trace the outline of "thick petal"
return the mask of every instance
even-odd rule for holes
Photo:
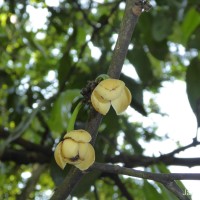
[[[74,141],[81,142],[90,142],[91,138],[91,136],[87,131],[80,129],[79,130],[75,130],[71,131],[66,134],[65,133],[64,139],[69,138],[73,139]]]
[[[109,110],[111,105],[110,103],[111,102],[104,99],[94,90],[92,93],[91,97],[91,101],[93,106],[95,110],[103,115],[106,115]]]
[[[123,90],[125,86],[125,83],[123,81],[116,79],[108,79],[101,81],[97,86],[95,89],[95,90],[101,97],[102,95],[102,98],[108,101],[111,101],[115,99],[121,95],[121,93]]]
[[[112,105],[117,114],[118,115],[125,111],[130,104],[131,102],[132,96],[128,88],[126,87],[125,87],[120,96],[120,97],[112,101],[111,100],[111,105]]]
[[[76,157],[77,157],[78,153],[78,143],[75,141],[69,138],[70,139],[66,139],[60,144],[62,145],[61,148],[61,153],[64,158],[68,159],[72,159]]]
[[[95,152],[93,146],[90,144],[88,144],[88,148],[87,152],[85,156],[85,159],[81,162],[79,163],[81,164],[76,164],[75,166],[81,170],[83,171],[86,170],[94,163],[95,159]]]
[[[64,169],[64,168],[66,164],[66,162],[61,153],[61,149],[62,143],[60,142],[56,147],[54,153],[54,157],[56,162],[59,166],[60,168]]]
[[[79,156],[80,160],[84,160],[86,157],[88,150],[89,143],[79,143]]]

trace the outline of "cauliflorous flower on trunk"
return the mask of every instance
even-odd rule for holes
[[[86,131],[81,129],[79,130],[74,130],[67,133],[65,135],[63,139],[57,146],[55,150],[54,155],[56,162],[63,170],[67,163],[72,164],[78,168],[83,171],[87,169],[94,163],[95,159],[95,152],[93,146],[89,143],[91,140],[91,135]]]
[[[132,97],[130,92],[128,88],[126,87],[124,82],[120,80],[116,79],[105,79],[99,83],[93,91],[91,95],[91,101],[93,106],[96,111],[104,115],[106,115],[110,108],[112,106],[118,115],[125,111],[130,104],[131,102]]]

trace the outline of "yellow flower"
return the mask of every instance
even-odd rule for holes
[[[54,153],[54,156],[57,164],[63,169],[67,163],[75,165],[78,168],[83,171],[87,169],[94,163],[95,159],[95,152],[93,146],[89,143],[91,140],[91,135],[86,131],[81,129],[79,130],[74,130],[67,133],[65,135],[63,139],[57,146]]]
[[[128,88],[126,87],[124,82],[120,80],[116,79],[105,79],[99,83],[93,91],[91,95],[91,101],[93,106],[96,111],[104,115],[106,115],[112,105],[117,114],[118,115],[125,111],[130,104],[131,102],[132,97],[130,92]]]

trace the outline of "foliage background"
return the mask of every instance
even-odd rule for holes
[[[94,80],[99,74],[106,73],[111,60],[116,38],[123,15],[125,3],[124,1],[104,1],[100,4],[96,1],[60,1],[57,6],[51,6],[46,1],[26,0],[6,1],[1,4],[0,11],[0,38],[1,42],[0,49],[0,132],[1,178],[0,182],[1,188],[0,195],[2,199],[19,199],[26,194],[31,199],[48,199],[56,185],[60,184],[68,170],[69,166],[63,172],[56,165],[53,158],[53,149],[65,131],[76,101],[76,97],[80,95],[80,90],[86,85],[88,80]],[[148,117],[151,112],[160,115],[159,107],[153,99],[153,95],[158,93],[164,81],[182,80],[186,81],[189,100],[192,108],[196,113],[199,124],[200,72],[200,60],[198,51],[200,47],[200,5],[197,0],[179,1],[150,1],[153,7],[149,13],[144,12],[140,17],[132,38],[125,64],[135,68],[139,78],[124,75],[120,77],[130,89],[133,97],[131,107],[141,114]],[[128,115],[116,116],[112,110],[103,120],[99,129],[99,134],[95,146],[97,162],[119,163],[127,167],[143,167],[145,171],[160,172],[168,172],[167,165],[180,165],[175,161],[170,163],[165,160],[158,159],[151,162],[144,155],[145,149],[140,145],[140,140],[150,143],[155,140],[162,142],[166,138],[160,138],[156,133],[157,125],[153,124],[149,127],[145,127],[139,122],[131,122]],[[162,186],[153,182],[135,179],[128,177],[95,171],[86,176],[72,195],[88,199],[175,199],[175,197]],[[84,111],[79,114],[76,128],[84,128],[90,108],[86,106]],[[35,13],[36,21],[42,21],[42,16],[47,15],[46,21],[36,28],[32,23],[31,10]],[[143,94],[145,90],[152,94],[152,98],[147,104],[143,104]],[[181,165],[190,166],[198,166],[200,163],[198,159],[192,165],[185,161]],[[184,49],[184,54],[180,54],[180,49]],[[26,174],[33,175],[27,179]]]

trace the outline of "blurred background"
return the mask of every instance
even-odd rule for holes
[[[54,190],[68,173],[70,166],[66,167],[64,171],[60,170],[55,163],[53,156],[53,150],[66,130],[71,115],[82,88],[86,86],[87,82],[96,78],[99,74],[106,73],[110,63],[117,38],[125,7],[125,1],[117,0],[45,0],[40,1],[34,0],[4,1],[0,0],[0,159],[0,199],[4,200],[25,199],[49,199]],[[136,26],[129,48],[120,79],[124,81],[131,92],[133,98],[130,106],[123,115],[116,116],[112,109],[103,119],[95,146],[96,154],[96,161],[111,163],[152,172],[162,173],[177,172],[199,172],[200,161],[198,135],[198,127],[200,123],[200,58],[199,54],[200,44],[200,2],[196,0],[171,0],[165,1],[151,0],[152,9],[148,12],[143,12]],[[137,200],[154,199],[177,199],[174,195],[161,185],[154,182],[130,177],[105,173],[98,171],[93,171],[84,177],[69,199],[133,199]],[[182,189],[192,195],[192,199],[197,200],[199,181],[183,181],[178,183]],[[84,128],[91,107],[86,106],[78,115],[76,128]]]

